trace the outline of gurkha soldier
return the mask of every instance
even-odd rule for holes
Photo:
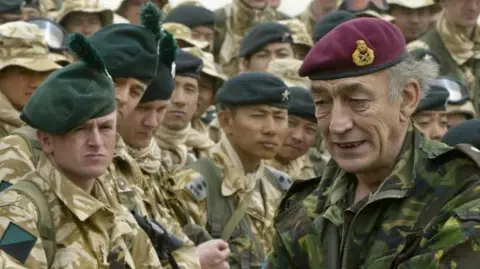
[[[212,151],[211,156],[199,160],[174,176],[179,195],[184,200],[190,214],[197,224],[205,228],[213,238],[221,238],[228,242],[232,253],[229,261],[232,268],[259,268],[266,254],[270,249],[273,232],[272,219],[280,199],[291,183],[288,175],[266,165],[263,160],[274,157],[284,140],[288,125],[288,116],[287,107],[290,99],[287,87],[280,79],[268,73],[246,72],[232,78],[220,88],[215,97],[219,121],[225,134]]]
[[[238,68],[235,63],[240,49],[240,45],[247,32],[254,26],[261,23],[289,19],[289,17],[278,12],[269,5],[270,0],[233,0],[231,4],[215,11],[216,17],[216,25],[218,32],[215,37],[214,54],[216,61],[225,68],[231,67],[233,69],[224,71],[230,76],[235,75]]]
[[[113,82],[99,54],[82,35],[73,35],[70,47],[78,58],[77,62],[55,72],[44,82],[38,88],[22,111],[21,119],[36,129],[41,151],[36,171],[29,172],[18,184],[12,186],[0,195],[0,232],[2,236],[0,240],[0,264],[5,268],[100,268],[161,268],[160,263],[148,238],[125,208],[118,204],[109,194],[99,177],[104,174],[113,157],[116,131],[116,106]]]
[[[317,133],[317,128],[315,114],[315,108],[311,94],[309,89],[298,87],[289,87],[290,99],[288,109],[288,131],[285,139],[280,149],[273,159],[266,161],[266,164],[281,171],[287,173],[292,180],[301,180],[314,178],[316,175],[311,161],[308,154],[309,149],[315,145]]]
[[[191,30],[192,34],[192,39],[197,41],[204,42],[208,44],[204,49],[210,52],[213,50],[213,44],[215,37],[215,14],[211,11],[204,7],[191,4],[181,4],[169,12],[163,21],[165,23],[178,23],[187,26]]]
[[[42,81],[47,77],[49,73],[62,67],[48,57],[49,53],[48,48],[45,43],[43,33],[37,26],[25,22],[17,21],[0,25],[0,128],[0,137],[7,136],[12,130],[20,127],[24,124],[20,118],[20,112],[29,98]]]
[[[207,155],[214,144],[209,138],[207,134],[203,134],[195,130],[191,126],[191,122],[197,108],[197,103],[199,92],[199,80],[203,64],[201,59],[180,49],[176,59],[175,82],[175,87],[162,124],[155,132],[155,138],[161,149],[171,152],[175,166],[179,168],[183,167],[187,164],[193,162],[198,158],[202,156]]]
[[[185,51],[202,59],[203,65],[199,82],[199,92],[197,104],[197,108],[191,123],[193,128],[199,132],[208,135],[214,142],[215,140],[211,137],[210,128],[210,124],[216,117],[214,110],[214,98],[217,91],[227,79],[223,73],[220,66],[217,65],[214,61],[213,55],[207,52],[205,52],[197,48],[186,48]]]
[[[277,22],[285,26],[289,29],[292,34],[292,40],[293,38],[292,46],[294,53],[295,58],[303,61],[303,60],[313,45],[312,39],[303,22],[297,19],[286,20],[279,21]]]
[[[66,29],[68,33],[80,33],[87,36],[91,36],[92,35],[103,27],[110,25],[113,21],[113,11],[102,5],[102,2],[97,0],[63,0],[61,9],[55,19],[60,25]]]

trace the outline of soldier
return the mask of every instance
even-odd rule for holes
[[[230,265],[236,268],[258,268],[269,250],[273,233],[273,216],[282,194],[289,186],[291,182],[286,174],[265,165],[263,160],[272,158],[277,152],[284,138],[287,129],[289,92],[285,84],[279,79],[269,73],[245,72],[232,78],[221,87],[215,97],[219,121],[225,134],[212,151],[211,156],[201,159],[173,177],[180,196],[184,200],[190,214],[197,224],[206,228],[213,238],[221,238],[228,242],[233,254],[230,257]]]
[[[190,4],[182,4],[170,11],[165,18],[163,22],[166,23],[170,22],[182,24],[190,28],[192,32],[192,39],[200,41],[207,42],[209,45],[207,50],[212,52],[215,35],[215,14],[211,11],[203,7]]]
[[[466,84],[470,91],[469,95],[473,102],[477,114],[480,108],[480,102],[479,98],[480,86],[478,82],[480,67],[478,60],[479,47],[474,45],[480,38],[480,32],[475,30],[478,29],[477,22],[480,12],[480,3],[476,1],[462,0],[458,1],[454,0],[442,0],[439,2],[443,11],[435,27],[417,40],[408,44],[408,49],[424,48],[432,51],[439,56],[440,62],[440,75],[451,77]]]
[[[452,268],[477,268],[480,260],[478,244],[480,234],[478,201],[480,197],[480,155],[476,149],[469,146],[453,148],[426,138],[415,128],[410,119],[428,86],[428,82],[436,76],[436,69],[431,61],[418,61],[408,56],[402,32],[393,24],[377,19],[361,18],[342,23],[315,45],[299,71],[301,76],[308,76],[312,81],[312,94],[316,109],[316,116],[332,159],[327,166],[321,178],[301,182],[292,186],[279,207],[275,221],[276,235],[266,268]]]
[[[285,25],[289,29],[292,34],[293,41],[292,46],[294,53],[295,58],[303,61],[303,60],[313,45],[311,36],[307,30],[305,25],[300,20],[296,19],[291,19],[289,20],[277,21],[281,24]]]
[[[254,26],[246,35],[242,42],[238,56],[240,64],[240,68],[242,72],[251,71],[258,71],[262,72],[266,71],[270,61],[277,59],[294,58],[294,54],[292,45],[293,41],[291,33],[287,27],[276,22],[267,22]],[[232,75],[235,73],[227,73],[227,75]]]
[[[202,68],[202,60],[195,56],[180,49],[176,59],[175,82],[175,87],[162,124],[156,131],[155,136],[157,142],[160,148],[173,153],[174,165],[178,167],[182,167],[189,163],[193,162],[197,158],[208,153],[208,152],[214,144],[205,134],[202,134],[192,128],[190,123],[194,116],[197,107],[197,103],[199,92],[199,81]]]
[[[433,81],[425,97],[421,99],[412,117],[419,130],[423,133],[430,139],[439,141],[447,131],[448,127],[447,123],[447,113],[446,113],[449,96],[449,92],[444,87],[436,86]]]
[[[332,30],[337,26],[342,23],[352,19],[356,18],[355,14],[347,11],[342,10],[338,10],[331,13],[326,16],[315,24],[314,29],[312,36],[314,43],[315,43]]]
[[[431,12],[433,12],[433,7],[435,4],[434,0],[388,0],[387,2],[389,5],[389,14],[396,18],[394,24],[398,26],[402,31],[405,37],[407,42],[415,41],[418,38],[430,28],[430,24]]]
[[[112,24],[113,20],[113,11],[104,6],[97,0],[65,0],[62,2],[62,6],[55,20],[70,33],[80,33],[87,36],[91,36],[92,35],[103,27]]]
[[[14,129],[21,127],[23,123],[20,119],[20,111],[26,103],[29,98],[42,81],[47,77],[49,73],[62,67],[48,57],[49,52],[44,40],[43,32],[35,25],[20,21],[0,25],[0,67],[0,137],[6,136]]]
[[[52,74],[37,90],[22,111],[21,118],[28,124],[36,128],[42,151],[36,171],[26,174],[22,182],[11,187],[0,195],[2,202],[0,208],[2,218],[0,222],[1,232],[0,262],[4,268],[20,267],[35,268],[94,268],[100,265],[123,268],[162,268],[150,242],[133,218],[124,208],[117,204],[113,204],[102,182],[98,178],[106,171],[114,152],[116,126],[116,112],[113,82],[97,52],[82,35],[72,37],[71,46],[79,61]],[[49,229],[49,233],[44,233],[45,229]],[[51,225],[46,227],[44,223]]]
[[[119,15],[130,23],[139,25],[141,22],[141,16],[140,16],[142,5],[148,2],[147,0],[122,0],[116,12]]]
[[[233,0],[232,3],[222,8],[215,11],[216,17],[216,25],[218,32],[216,35],[214,46],[214,55],[217,62],[223,66],[228,65],[238,54],[242,40],[246,34],[253,26],[264,22],[289,19],[289,17],[278,12],[269,6],[269,0]],[[228,74],[233,74],[237,66],[233,66],[234,70]]]
[[[313,34],[314,25],[318,22],[322,20],[325,16],[332,12],[337,8],[339,1],[337,0],[312,0],[310,4],[298,17],[306,26],[308,32],[311,37]]]
[[[310,90],[302,87],[289,87],[290,99],[288,109],[288,131],[287,136],[277,154],[273,159],[266,161],[266,164],[288,174],[292,180],[297,180],[310,179],[316,177],[312,163],[307,153],[316,142],[317,128],[315,114],[315,107],[311,95]]]
[[[0,3],[0,24],[10,22],[21,20],[26,20],[33,17],[40,17],[40,12],[38,3],[34,0],[33,3],[25,3],[28,1],[22,0],[2,0]]]
[[[203,134],[210,135],[209,130],[210,124],[216,117],[214,110],[214,97],[218,89],[227,79],[219,66],[215,64],[214,59],[212,54],[203,51],[197,48],[188,48],[184,50],[198,57],[203,61],[203,65],[199,81],[199,92],[196,111],[191,122],[192,128]]]

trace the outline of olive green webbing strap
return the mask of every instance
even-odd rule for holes
[[[52,264],[56,253],[56,233],[55,226],[51,212],[47,201],[45,195],[42,190],[38,187],[36,183],[27,179],[24,179],[9,187],[8,190],[12,190],[17,192],[27,197],[35,206],[37,210],[38,216],[38,220],[37,227],[42,240],[43,247],[45,252],[48,266],[49,268]]]
[[[240,205],[235,211],[225,226],[221,234],[221,239],[228,241],[237,226],[243,218],[246,212],[247,207],[248,203],[251,199],[254,190],[250,191],[251,192],[246,193],[242,200],[238,202]]]

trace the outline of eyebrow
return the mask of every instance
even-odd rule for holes
[[[341,94],[351,93],[356,91],[360,91],[364,93],[368,93],[368,89],[363,83],[357,82],[346,82],[348,83],[341,84],[333,88],[336,93]],[[323,92],[328,92],[328,90],[325,86],[312,86],[312,92],[320,93]]]

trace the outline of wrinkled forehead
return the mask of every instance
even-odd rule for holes
[[[365,91],[376,92],[383,91],[388,89],[388,73],[385,69],[381,71],[370,74],[354,77],[350,77],[328,80],[312,80],[311,86],[312,94],[327,93],[332,95],[337,94],[348,92]]]

